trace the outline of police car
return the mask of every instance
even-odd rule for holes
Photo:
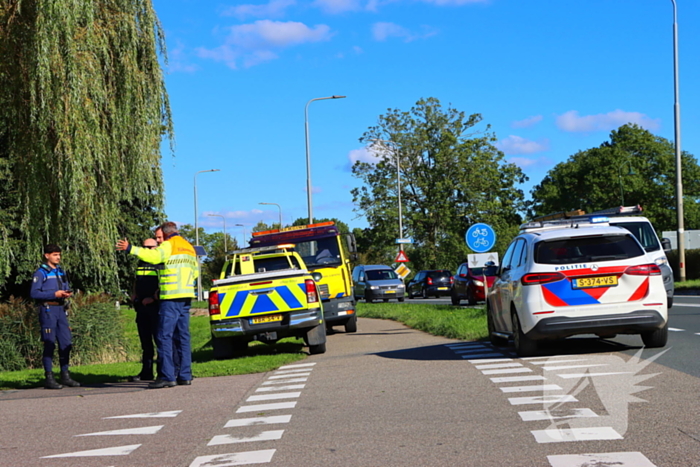
[[[512,337],[518,356],[527,356],[536,353],[538,341],[558,339],[581,334],[595,334],[600,337],[611,338],[618,334],[640,334],[644,344],[649,347],[662,347],[666,345],[668,333],[667,297],[659,266],[651,260],[637,239],[626,229],[609,225],[607,219],[591,220],[580,222],[568,220],[529,223],[521,226],[521,233],[511,242],[504,256],[487,300],[487,321],[491,343],[502,346]]]

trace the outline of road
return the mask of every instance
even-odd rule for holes
[[[198,467],[259,464],[273,466],[548,466],[561,467],[614,465],[618,467],[700,466],[700,425],[697,376],[689,363],[674,362],[689,357],[698,322],[693,299],[682,299],[673,308],[671,325],[685,331],[673,331],[667,350],[642,351],[642,359],[636,358],[638,341],[629,346],[618,340],[574,338],[534,359],[514,358],[511,347],[499,349],[483,343],[466,343],[425,334],[390,321],[360,319],[358,333],[330,335],[328,352],[266,374],[195,379],[193,386],[147,391],[142,383],[125,383],[97,388],[67,388],[60,391],[30,390],[5,393],[0,396],[0,466],[187,466]]]

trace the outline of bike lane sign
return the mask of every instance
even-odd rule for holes
[[[490,251],[495,246],[496,240],[496,235],[494,229],[489,225],[482,223],[478,223],[471,226],[467,231],[465,237],[466,243],[468,247],[477,253],[484,253]]]

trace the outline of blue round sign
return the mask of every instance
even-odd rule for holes
[[[478,223],[471,226],[467,231],[465,237],[466,243],[468,247],[477,253],[485,253],[491,250],[495,246],[496,240],[496,235],[494,229],[489,225],[482,223]]]

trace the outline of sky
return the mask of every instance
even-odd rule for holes
[[[355,160],[371,161],[373,155],[358,139],[390,109],[409,111],[420,98],[436,97],[442,105],[484,118],[475,130],[493,132],[507,161],[519,165],[530,180],[519,187],[529,200],[531,190],[555,166],[577,152],[598,146],[609,139],[610,131],[631,121],[662,137],[674,141],[673,4],[671,0],[257,0],[235,2],[199,0],[153,0],[153,4],[166,36],[168,63],[163,67],[175,126],[174,153],[165,142],[162,162],[168,220],[194,224],[196,182],[198,224],[211,233],[225,229],[240,242],[258,221],[277,222],[281,212],[284,225],[307,215],[305,123],[304,111],[310,99],[339,95],[347,98],[310,102],[308,112],[313,208],[313,218],[336,217],[353,227],[367,227],[366,218],[354,210],[350,189],[361,185],[349,169]],[[700,157],[700,35],[694,32],[700,22],[700,1],[677,0],[679,68],[682,149]]]

